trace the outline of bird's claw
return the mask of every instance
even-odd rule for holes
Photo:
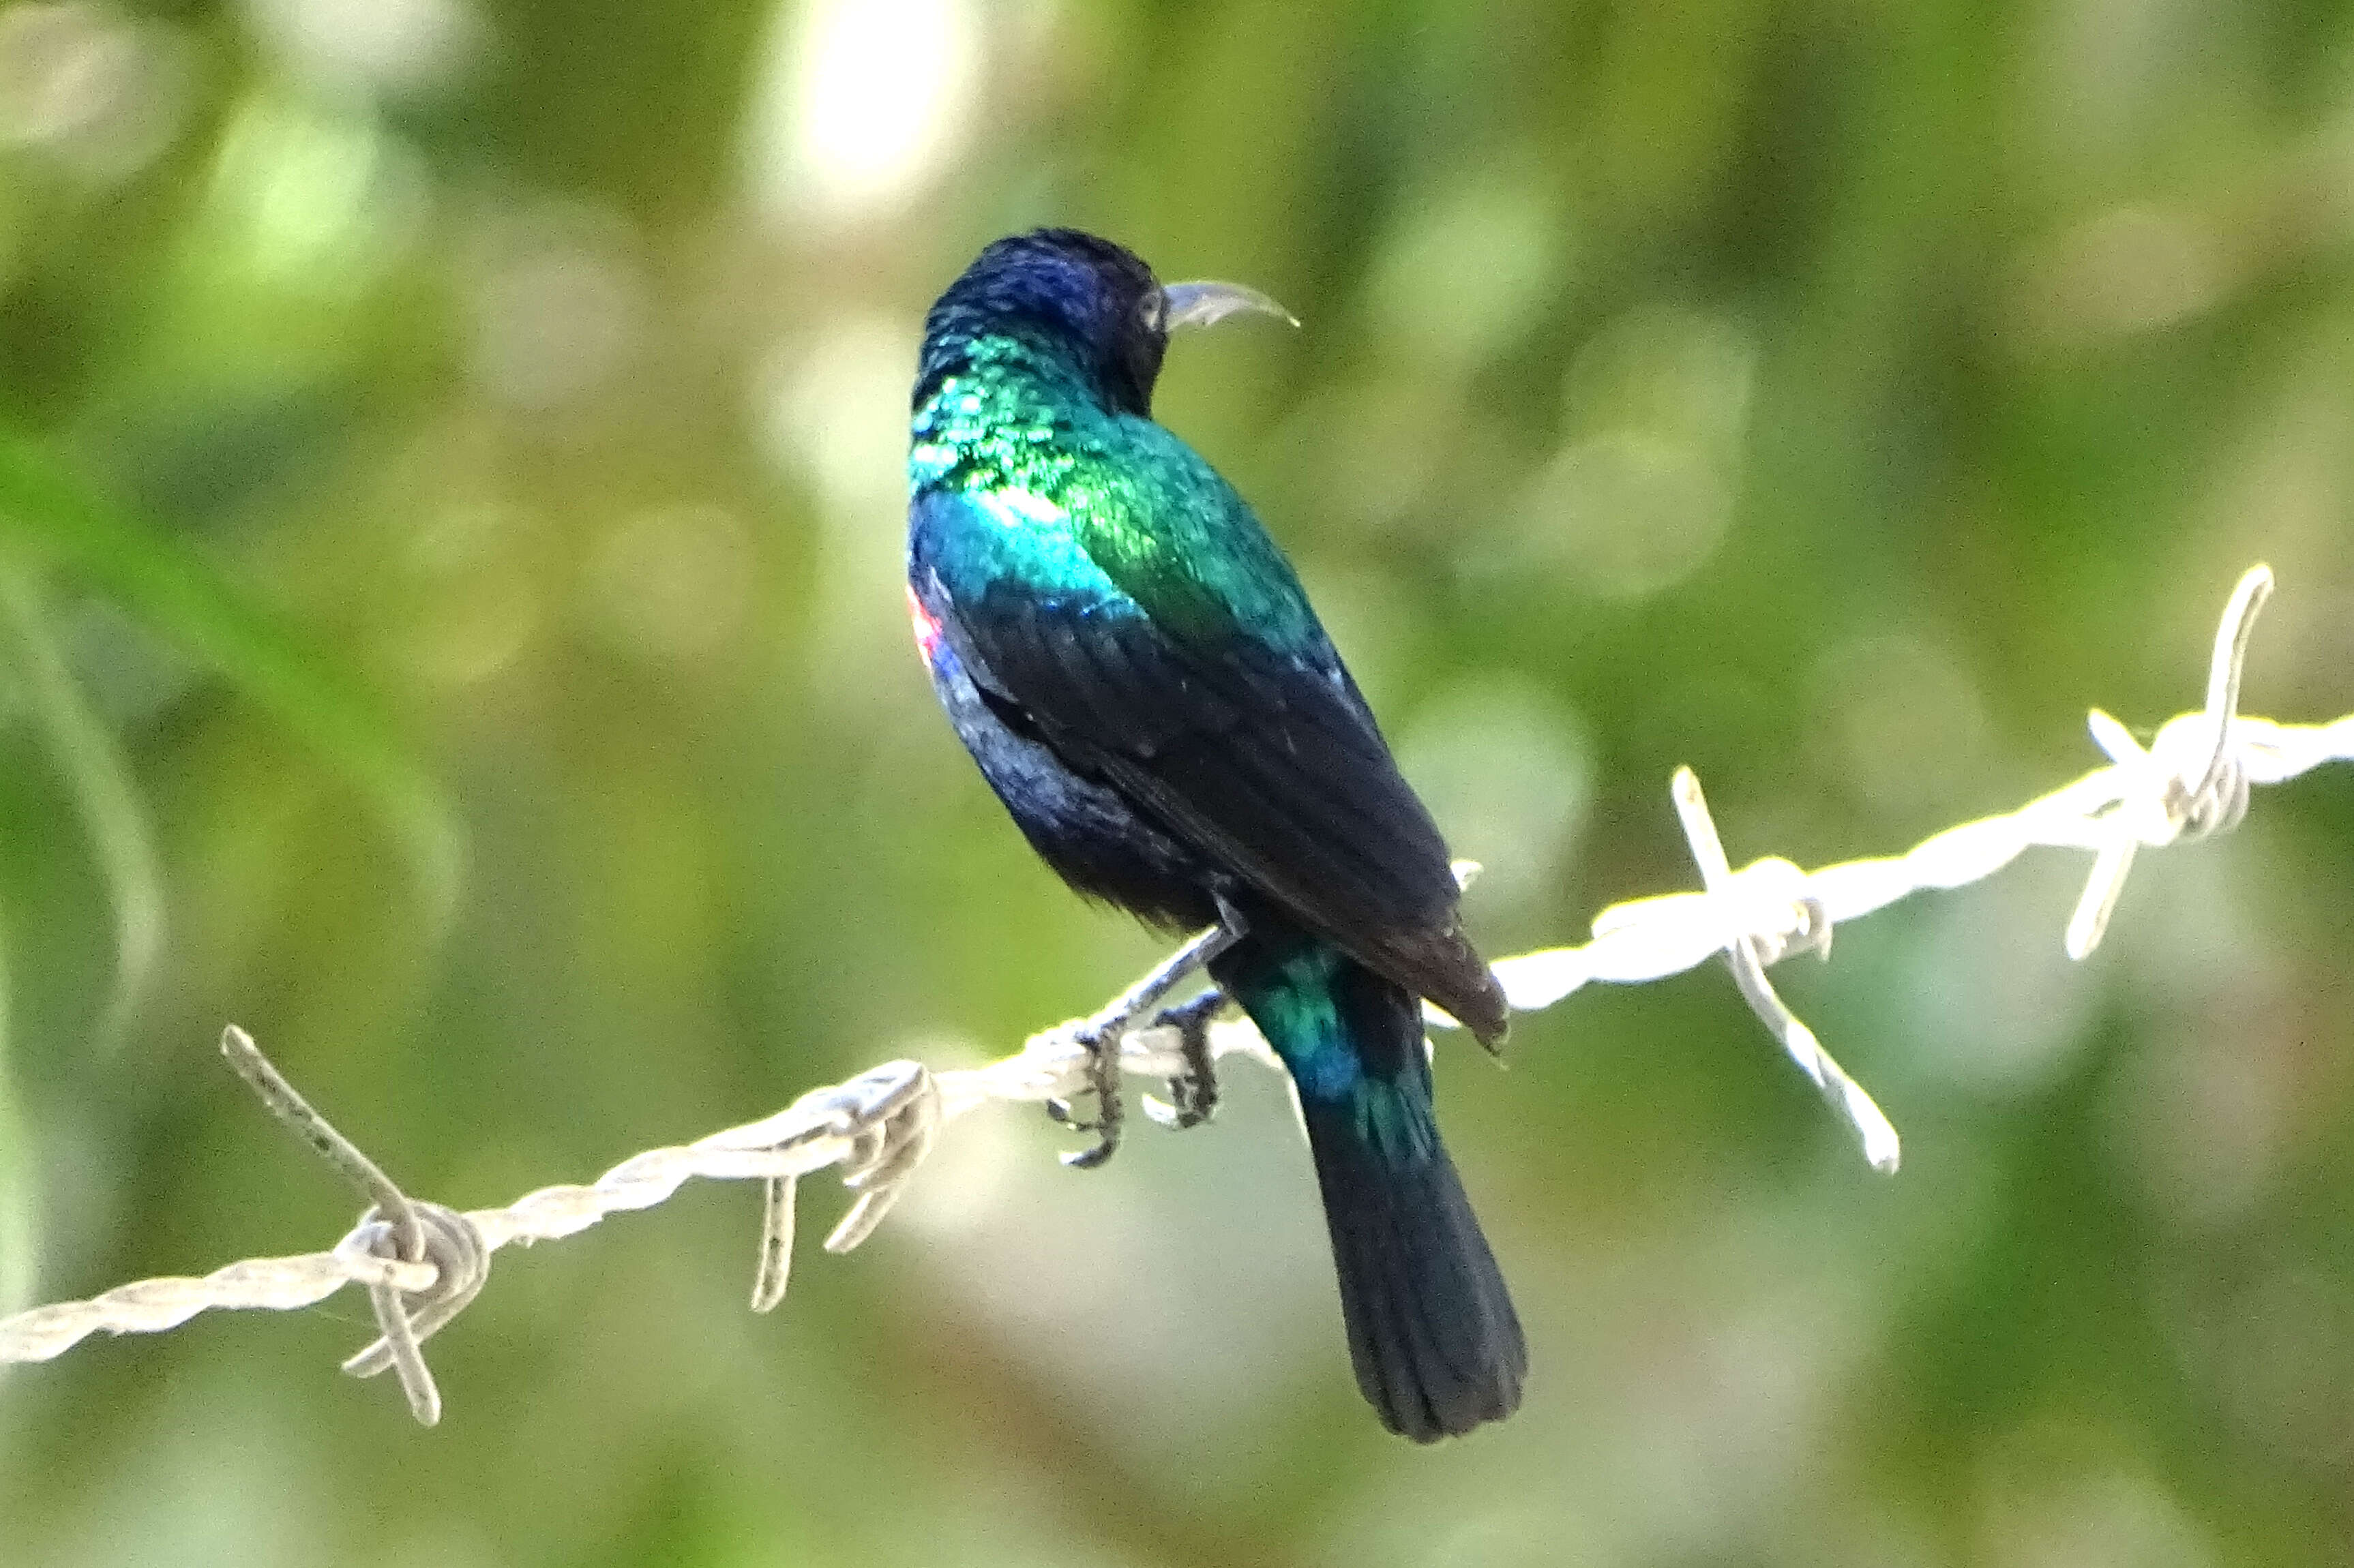
[[[1105,1164],[1119,1149],[1124,1119],[1119,1087],[1121,1036],[1117,1033],[1087,1032],[1078,1037],[1090,1054],[1087,1068],[1088,1090],[1096,1099],[1096,1118],[1087,1123],[1075,1119],[1069,1101],[1048,1099],[1047,1113],[1056,1121],[1076,1130],[1095,1132],[1097,1140],[1087,1149],[1064,1153],[1059,1158],[1067,1168],[1090,1171]]]
[[[1222,895],[1216,895],[1221,924],[1200,933],[1105,1010],[1074,1026],[1073,1038],[1088,1052],[1087,1089],[1097,1100],[1093,1122],[1076,1120],[1070,1101],[1055,1097],[1044,1103],[1049,1116],[1059,1125],[1097,1134],[1097,1142],[1088,1149],[1061,1155],[1063,1164],[1076,1169],[1095,1169],[1107,1162],[1119,1146],[1123,1119],[1119,1084],[1121,1047],[1141,1016],[1172,988],[1238,941],[1246,929],[1243,915]],[[1146,1115],[1163,1125],[1188,1128],[1210,1118],[1218,1098],[1207,1039],[1208,1022],[1225,1004],[1224,995],[1214,989],[1178,1007],[1164,1009],[1154,1016],[1151,1027],[1169,1026],[1179,1030],[1185,1071],[1170,1081],[1174,1107],[1145,1097]]]
[[[1189,1129],[1213,1119],[1220,1100],[1219,1086],[1209,1044],[1209,1023],[1226,1002],[1223,994],[1214,990],[1183,1004],[1165,1010],[1154,1019],[1153,1027],[1172,1027],[1179,1033],[1179,1049],[1185,1065],[1183,1073],[1168,1080],[1171,1099],[1168,1104],[1147,1095],[1142,1102],[1146,1115],[1159,1125],[1176,1130]]]

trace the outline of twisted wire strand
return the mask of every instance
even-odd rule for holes
[[[635,1154],[588,1183],[545,1187],[502,1207],[463,1213],[410,1199],[303,1104],[256,1050],[239,1067],[279,1115],[364,1188],[376,1206],[329,1252],[239,1262],[200,1277],[159,1277],[0,1319],[0,1364],[51,1360],[94,1333],[163,1332],[207,1309],[289,1309],[313,1305],[348,1284],[370,1292],[383,1337],[345,1363],[356,1376],[397,1370],[418,1419],[430,1424],[440,1408],[419,1346],[473,1299],[498,1249],[574,1235],[612,1214],[658,1206],[691,1180],[759,1180],[767,1192],[752,1305],[766,1311],[785,1295],[799,1180],[838,1165],[854,1201],[822,1245],[834,1254],[855,1248],[883,1221],[949,1123],[988,1104],[1065,1100],[1084,1087],[1090,1040],[1112,1032],[1125,1074],[1172,1081],[1189,1066],[1178,1028],[1137,1022],[1174,982],[1185,954],[1203,951],[1207,933],[1095,1014],[1040,1032],[1017,1053],[981,1067],[935,1073],[916,1061],[895,1061],[805,1095],[778,1114],[683,1145]],[[1920,892],[1978,882],[2035,846],[2091,852],[2094,868],[2065,938],[2079,959],[2096,948],[2136,853],[2227,831],[2244,816],[2253,787],[2280,784],[2331,761],[2354,761],[2354,715],[2319,725],[2286,725],[2236,713],[2241,671],[2255,614],[2273,586],[2261,565],[2241,579],[2218,630],[2205,708],[2167,721],[2146,748],[2112,717],[2094,710],[2089,726],[2110,763],[2012,811],[1946,829],[1900,855],[1850,861],[1809,872],[1778,857],[1732,868],[1693,774],[1679,769],[1672,793],[1703,888],[1614,904],[1596,916],[1589,942],[1506,958],[1492,966],[1515,1011],[1543,1011],[1591,982],[1648,983],[1723,956],[1744,996],[1787,1054],[1852,1127],[1875,1170],[1897,1168],[1898,1137],[1884,1115],[1774,991],[1766,969],[1802,950],[1829,956],[1833,928]],[[1280,1072],[1273,1054],[1246,1021],[1222,1020],[1206,1033],[1214,1059],[1246,1056]],[[235,1061],[251,1043],[233,1028],[224,1043]]]

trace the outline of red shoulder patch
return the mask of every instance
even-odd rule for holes
[[[917,647],[928,664],[943,636],[940,621],[928,610],[917,595],[912,585],[908,585],[906,590],[907,602]]]

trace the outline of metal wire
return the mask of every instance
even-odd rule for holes
[[[1138,1022],[1207,948],[1204,933],[1100,1012],[1041,1032],[1014,1054],[976,1069],[935,1073],[916,1061],[887,1062],[843,1084],[815,1089],[776,1115],[684,1145],[636,1154],[588,1184],[546,1187],[504,1207],[463,1213],[412,1199],[305,1104],[239,1029],[227,1031],[223,1047],[270,1108],[365,1191],[374,1206],[330,1252],[238,1262],[202,1277],[155,1278],[0,1319],[0,1363],[48,1361],[95,1333],[162,1332],[207,1309],[295,1309],[356,1284],[372,1296],[381,1338],[345,1364],[358,1376],[396,1369],[419,1421],[437,1420],[440,1404],[419,1346],[472,1300],[500,1247],[568,1237],[615,1213],[658,1206],[689,1180],[759,1180],[767,1192],[753,1306],[766,1311],[784,1298],[799,1178],[837,1166],[856,1199],[822,1245],[844,1253],[869,1236],[906,1190],[947,1125],[987,1104],[1066,1100],[1085,1085],[1090,1042],[1116,1033],[1124,1073],[1170,1081],[1190,1066],[1179,1030]],[[2205,709],[2169,719],[2146,749],[2116,721],[2095,710],[2090,727],[2111,763],[2012,812],[1948,828],[1899,856],[1846,862],[1810,872],[1775,857],[1732,868],[1694,775],[1679,769],[1672,794],[1700,872],[1702,889],[1613,905],[1596,917],[1590,942],[1504,959],[1493,968],[1516,1011],[1544,1010],[1587,984],[1656,981],[1723,954],[1745,998],[1787,1053],[1854,1129],[1873,1169],[1894,1171],[1900,1146],[1887,1118],[1773,991],[1766,969],[1797,951],[1829,956],[1833,928],[1924,890],[1956,887],[1992,875],[2032,846],[2091,852],[2094,863],[2064,940],[2079,959],[2096,948],[2137,852],[2227,831],[2243,817],[2253,786],[2280,784],[2329,761],[2354,761],[2354,715],[2320,726],[2285,725],[2236,714],[2241,673],[2255,615],[2273,587],[2270,570],[2259,565],[2240,580],[2216,635]],[[1248,1023],[1228,1019],[1207,1031],[1210,1054],[1281,1066]]]

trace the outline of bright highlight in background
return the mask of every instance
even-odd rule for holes
[[[886,213],[899,206],[941,169],[969,114],[982,43],[972,0],[815,0],[779,18],[749,124],[748,159],[755,201],[772,217],[833,227]]]

